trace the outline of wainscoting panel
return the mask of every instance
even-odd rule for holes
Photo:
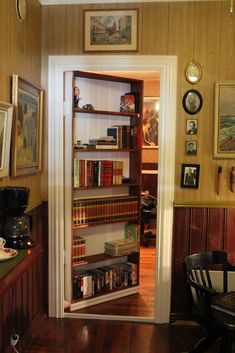
[[[175,207],[174,212],[173,243],[172,268],[172,283],[171,306],[171,319],[185,319],[190,318],[190,312],[187,301],[187,295],[183,270],[183,260],[187,255],[204,251],[217,250],[223,250],[227,251],[229,260],[232,264],[235,264],[235,208],[215,207],[183,207]]]

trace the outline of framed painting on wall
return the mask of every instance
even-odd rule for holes
[[[137,51],[138,47],[138,9],[127,9],[123,10],[119,9],[120,10],[84,10],[84,51],[87,52],[114,51]]]
[[[235,158],[235,82],[217,82],[215,85],[215,96],[214,119],[214,158]]]
[[[158,148],[158,139],[159,111],[159,97],[144,97],[143,102],[143,132],[142,137],[143,135],[142,147],[145,148]]]
[[[12,80],[12,102],[14,106],[13,133],[12,139],[13,137],[12,162],[12,176],[20,176],[38,173],[41,169],[41,155],[42,133],[43,96],[43,91],[39,88],[21,78],[17,75],[13,75]]]
[[[4,102],[0,102],[0,178],[10,175],[9,174],[10,151],[11,136],[12,126],[12,122],[13,106],[10,104]]]

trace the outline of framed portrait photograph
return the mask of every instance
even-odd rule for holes
[[[185,141],[185,155],[188,156],[196,156],[197,154],[197,141],[189,140],[191,141]]]
[[[196,119],[186,119],[186,135],[197,135],[198,131],[198,120]]]
[[[33,174],[40,172],[41,168],[41,155],[42,133],[43,98],[43,91],[39,88],[21,78],[17,75],[13,75],[12,80],[12,102],[14,106],[13,128],[12,141],[13,144],[12,149],[12,158],[11,162],[12,176],[16,177],[19,176]]]
[[[143,148],[158,148],[158,139],[159,111],[159,97],[144,97],[143,102],[143,124],[142,128],[143,134],[142,133],[143,138],[142,145]]]
[[[214,158],[235,158],[235,82],[217,82],[215,85],[215,96],[214,119]]]
[[[0,102],[0,178],[4,177],[9,175],[10,153],[10,152],[12,125],[13,105],[4,102]]]
[[[201,109],[203,104],[203,100],[201,95],[198,91],[194,89],[190,89],[184,94],[182,102],[185,112],[191,115],[197,114]]]
[[[181,179],[181,187],[184,188],[198,188],[199,184],[199,177],[200,169],[200,165],[196,164],[182,164]]]
[[[119,9],[117,10],[84,10],[84,52],[115,51],[138,51],[138,9]]]

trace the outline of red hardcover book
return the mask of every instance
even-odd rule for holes
[[[126,95],[122,95],[120,99],[120,111],[123,112],[135,112],[135,96],[132,94],[124,94]]]
[[[81,187],[85,187],[85,160],[80,160],[80,179]]]

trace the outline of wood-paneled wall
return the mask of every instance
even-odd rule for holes
[[[172,318],[184,318],[189,316],[186,287],[183,271],[183,264],[184,258],[190,254],[195,253],[220,249],[227,251],[230,263],[235,264],[235,238],[234,234],[235,220],[235,208],[189,207],[176,207],[174,210],[173,248],[172,265],[172,286],[171,309],[171,314]]]
[[[24,351],[23,346],[27,335],[31,335],[31,329],[42,322],[40,321],[47,311],[47,298],[48,294],[47,287],[48,278],[47,253],[47,238],[48,233],[47,214],[47,203],[44,203],[33,209],[29,214],[32,218],[32,227],[31,236],[35,243],[35,248],[29,250],[27,256],[18,263],[16,267],[0,279],[0,352],[8,352],[7,348],[9,344],[13,329],[20,335],[20,339],[18,346],[19,351]]]
[[[229,191],[228,174],[230,167],[234,164],[234,160],[214,160],[212,153],[214,96],[214,85],[216,81],[229,80],[235,80],[235,68],[234,64],[235,58],[235,16],[230,16],[230,1],[217,1],[173,2],[124,4],[82,5],[43,6],[43,31],[42,37],[43,59],[43,86],[47,85],[47,55],[83,55],[83,9],[118,8],[139,8],[139,51],[135,54],[156,55],[177,55],[178,61],[177,92],[177,119],[176,142],[176,169],[175,182],[176,188],[175,201],[206,202],[235,201],[234,194]],[[203,108],[194,118],[198,119],[199,131],[197,136],[189,137],[185,135],[185,126],[186,120],[192,117],[184,112],[181,101],[184,94],[190,87],[199,90],[203,97]],[[199,189],[184,189],[180,188],[181,163],[197,163],[201,165],[201,172]],[[194,59],[199,62],[202,67],[202,78],[197,85],[191,85],[185,80],[184,71],[187,63]],[[198,153],[196,157],[185,156],[184,152],[185,140],[197,138],[198,144]],[[217,196],[215,192],[215,175],[218,164],[223,166],[221,195]]]
[[[15,0],[0,0],[0,15],[1,13],[0,30],[1,56],[0,73],[0,101],[11,102],[11,78],[13,73],[18,75],[35,85],[41,86],[41,6],[38,0],[33,0],[27,1],[27,17],[22,23],[17,20]],[[37,205],[42,199],[40,184],[41,182],[41,175],[37,175],[15,178],[7,177],[0,180],[0,186],[10,185],[19,186],[26,186],[30,188],[30,198],[29,203],[31,208]]]

